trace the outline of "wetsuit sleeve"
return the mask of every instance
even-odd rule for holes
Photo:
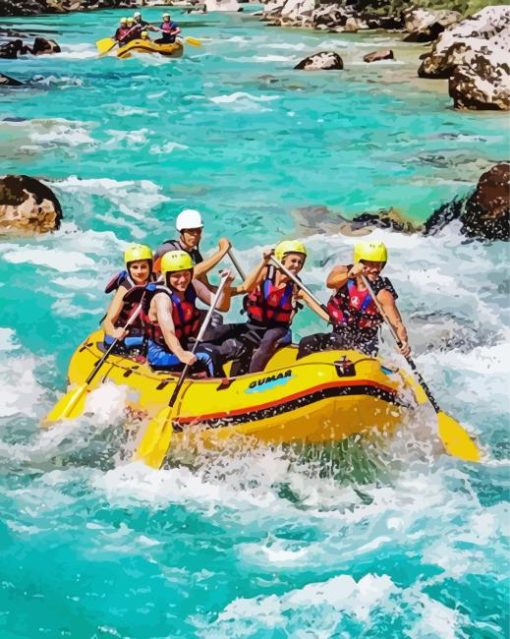
[[[194,251],[192,256],[195,264],[198,264],[204,261],[203,257],[198,249],[197,249]]]
[[[385,290],[389,291],[394,298],[394,299],[398,299],[398,295],[389,279],[385,277],[379,277],[373,284],[372,282],[372,287],[377,296],[380,291]]]

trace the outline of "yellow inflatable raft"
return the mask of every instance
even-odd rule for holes
[[[180,42],[165,44],[158,44],[150,40],[136,39],[131,41],[117,50],[117,57],[124,59],[130,57],[134,53],[157,53],[166,57],[175,58],[183,56],[183,44]]]
[[[394,430],[408,411],[423,400],[418,388],[401,371],[384,365],[381,359],[369,357],[355,351],[333,351],[313,354],[296,361],[297,348],[289,345],[274,355],[264,372],[223,379],[190,379],[185,381],[174,409],[172,446],[176,444],[216,447],[238,435],[249,436],[264,442],[279,444],[304,443],[332,443],[354,434],[373,429],[381,432]],[[153,371],[146,363],[111,354],[90,390],[107,380],[128,387],[127,401],[130,408],[150,418],[166,406],[179,375]],[[103,333],[98,331],[87,338],[72,356],[68,373],[70,385],[82,384],[101,356]]]

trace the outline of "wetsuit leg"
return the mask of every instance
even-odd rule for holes
[[[138,348],[142,348],[144,345],[144,336],[126,336],[123,340],[119,341],[113,351],[122,350],[128,350]],[[115,338],[109,335],[105,335],[104,344],[106,348],[110,347],[113,342]]]
[[[280,341],[286,337],[288,333],[288,327],[275,327],[265,330],[259,345],[253,351],[249,368],[249,373],[259,372],[264,370],[267,364],[280,345]]]
[[[178,370],[183,367],[182,362],[172,353],[166,350],[161,346],[151,340],[148,340],[147,359],[148,363],[154,368],[172,370]]]

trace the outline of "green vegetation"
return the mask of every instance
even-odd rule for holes
[[[485,7],[493,5],[505,5],[509,3],[505,0],[415,0],[415,2],[409,2],[409,0],[346,0],[346,4],[352,6],[358,11],[372,12],[381,15],[394,16],[398,15],[414,6],[429,9],[439,9],[454,10],[459,12],[465,16],[473,14]]]

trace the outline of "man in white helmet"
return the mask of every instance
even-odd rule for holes
[[[150,23],[146,21],[142,18],[142,14],[137,10],[133,15],[133,19],[138,32],[141,34],[144,31],[157,31],[159,30]]]
[[[218,243],[218,250],[209,258],[205,260],[200,253],[199,246],[202,235],[203,227],[202,217],[199,211],[191,209],[185,209],[176,217],[176,228],[180,235],[178,239],[171,239],[167,240],[160,245],[155,254],[154,270],[157,274],[160,270],[160,261],[164,254],[170,251],[181,250],[185,251],[190,254],[194,264],[194,277],[204,282],[212,290],[216,289],[209,284],[207,277],[207,273],[213,269],[225,256],[232,245],[229,240],[225,238],[221,238]]]

